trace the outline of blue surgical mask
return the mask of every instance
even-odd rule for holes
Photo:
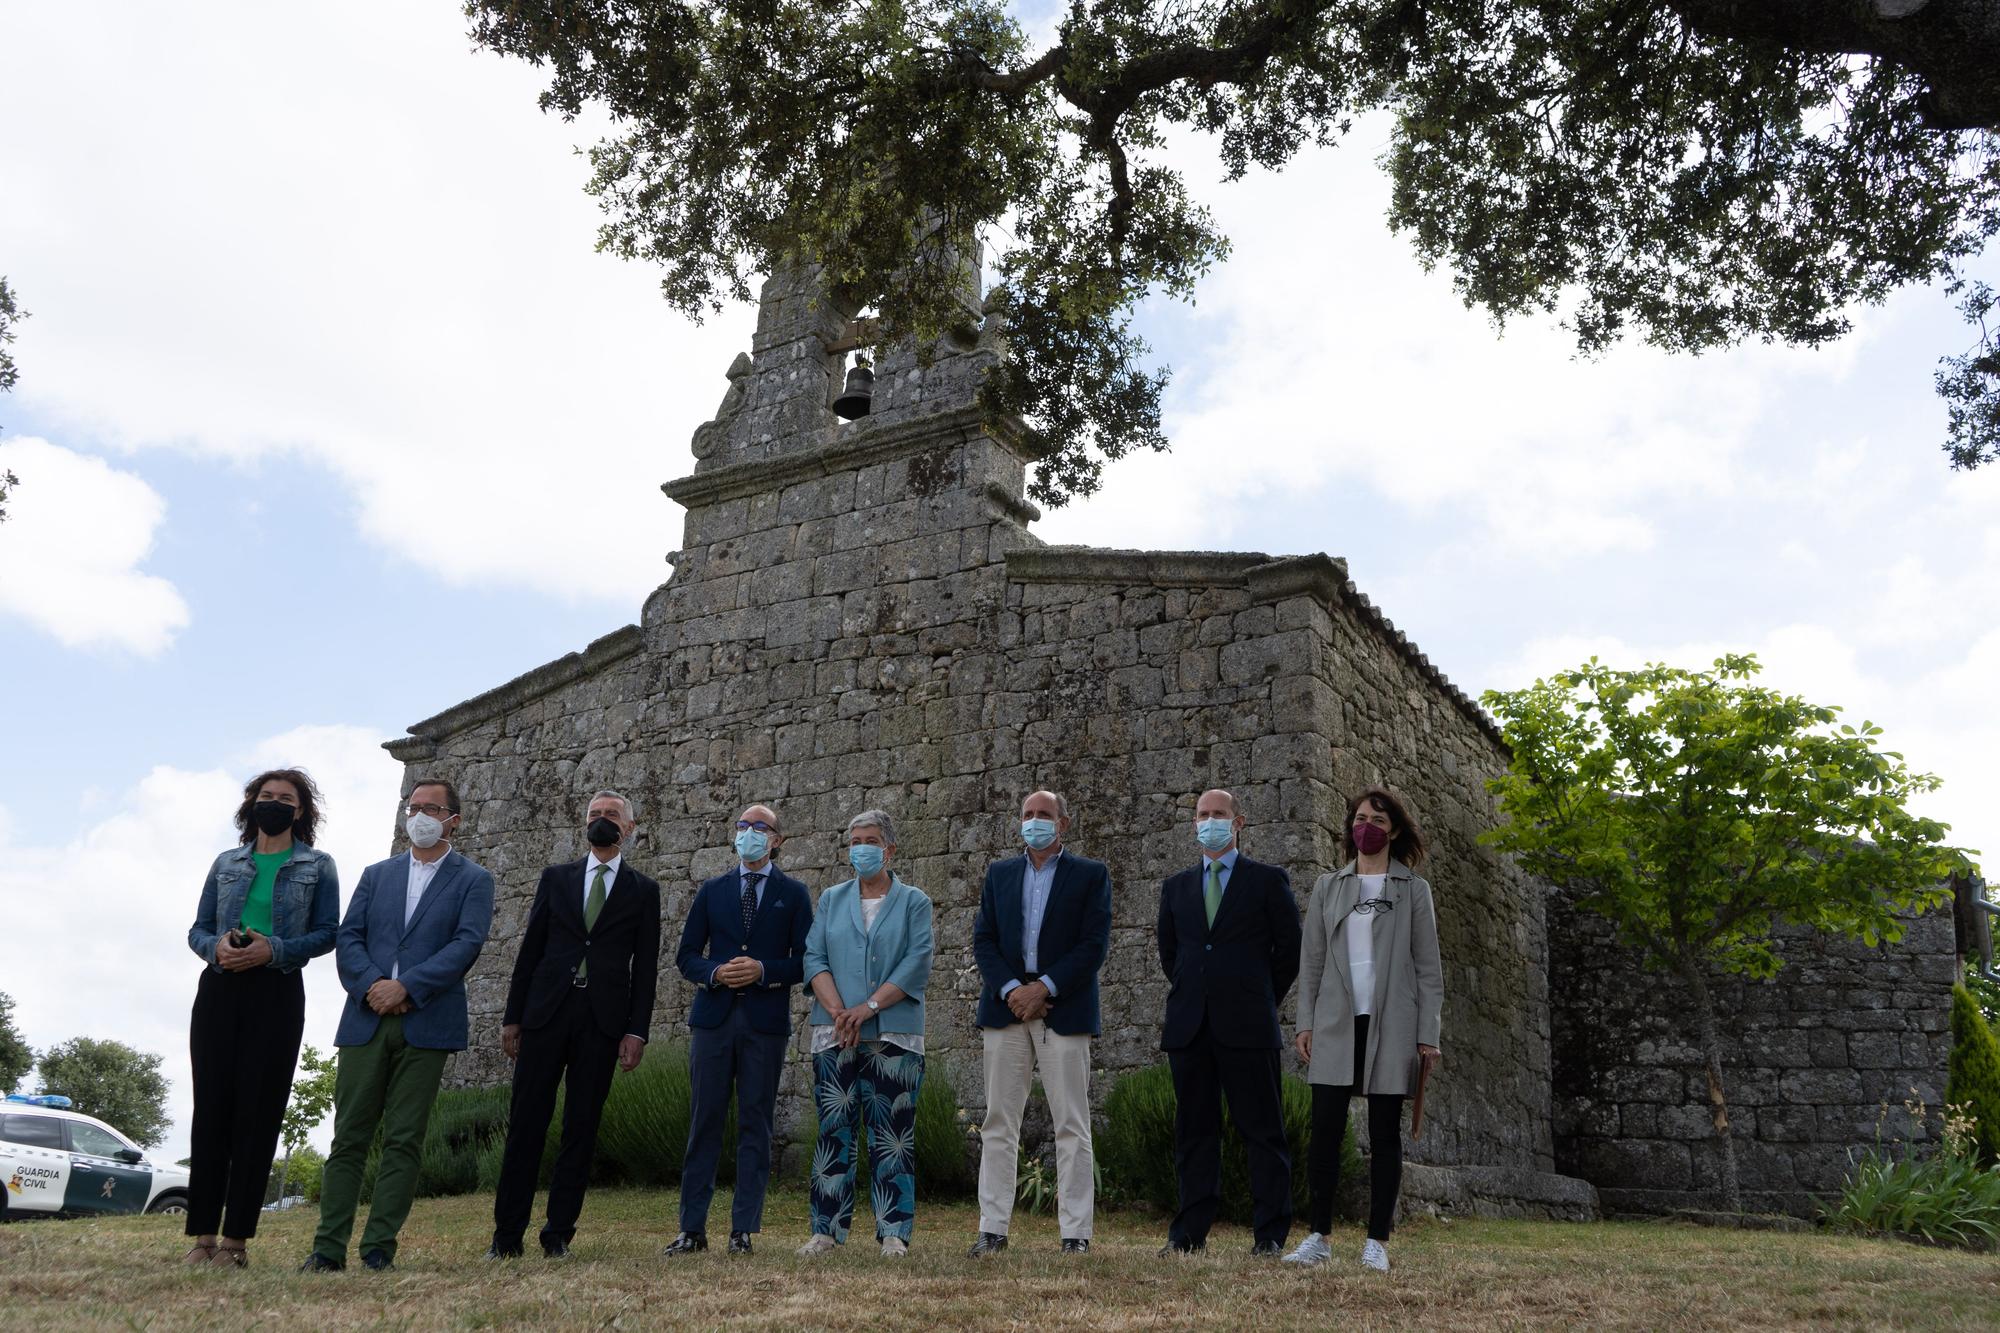
[[[1209,852],[1220,852],[1229,846],[1234,837],[1234,821],[1230,819],[1213,818],[1199,821],[1196,827],[1196,837],[1201,846]]]
[[[870,878],[880,873],[885,862],[885,849],[874,844],[854,844],[848,848],[848,857],[850,864],[861,878]]]
[[[740,859],[745,863],[754,863],[762,860],[768,853],[770,845],[770,835],[758,829],[742,829],[735,834],[734,847]]]
[[[1027,846],[1037,851],[1045,849],[1054,842],[1057,830],[1055,821],[1045,818],[1031,818],[1021,821],[1021,836]]]

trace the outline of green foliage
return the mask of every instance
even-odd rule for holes
[[[1760,668],[1753,656],[1719,658],[1710,672],[1654,665],[1625,672],[1592,661],[1523,690],[1486,693],[1484,703],[1501,721],[1514,758],[1508,774],[1490,783],[1505,820],[1483,840],[1517,857],[1528,872],[1581,891],[1580,905],[1607,918],[1650,965],[1682,971],[1706,963],[1759,978],[1773,975],[1781,963],[1768,941],[1774,924],[1788,922],[1876,942],[1900,938],[1900,913],[1942,901],[1942,883],[1963,858],[1943,842],[1947,826],[1909,813],[1911,799],[1937,789],[1937,778],[1912,773],[1898,754],[1877,749],[1878,727],[1839,725],[1837,710],[1746,683]]]
[[[512,1089],[505,1086],[442,1091],[432,1108],[418,1178],[416,1197],[434,1197],[478,1192],[482,1187],[480,1169],[483,1156],[490,1152],[495,1157],[495,1185],[499,1152],[503,1149]]]
[[[1986,979],[1979,971],[1977,959],[1968,959],[1961,977],[1961,983],[1971,994],[1982,1014],[1989,1023],[2000,1027],[2000,985]]]
[[[279,1162],[282,1175],[285,1162],[297,1160],[301,1149],[306,1149],[311,1132],[321,1124],[332,1107],[337,1075],[337,1056],[323,1055],[308,1043],[302,1050],[299,1068],[294,1077],[291,1093],[281,1126],[280,1141],[285,1153]],[[284,1192],[285,1180],[280,1180],[280,1194]]]
[[[1991,151],[2000,46],[1975,19],[1867,25],[1845,4],[1787,24],[1747,17],[1775,7],[1695,0],[1667,5],[1618,0],[1439,0],[1387,6],[1351,0],[1253,0],[1225,6],[1127,0],[1059,6],[1049,44],[1029,45],[1047,9],[987,0],[722,0],[703,5],[627,0],[466,0],[474,42],[545,69],[544,109],[572,117],[592,103],[609,112],[617,130],[591,150],[604,250],[660,265],[666,299],[691,316],[748,296],[748,276],[795,258],[822,265],[846,306],[879,314],[882,338],[930,346],[970,322],[959,264],[977,233],[1004,236],[993,303],[1007,318],[1013,356],[984,394],[989,411],[1024,415],[1042,457],[1031,492],[1048,505],[1097,489],[1103,459],[1165,444],[1159,417],[1164,371],[1149,369],[1129,315],[1151,296],[1186,300],[1229,244],[1168,161],[1169,143],[1191,131],[1213,138],[1229,177],[1285,166],[1304,145],[1338,142],[1364,113],[1390,117],[1391,226],[1408,233],[1424,262],[1449,265],[1462,297],[1500,319],[1565,310],[1582,349],[1596,352],[1629,333],[1671,350],[1696,351],[1752,338],[1815,345],[1845,334],[1851,308],[1908,285],[1956,279],[2000,226],[2000,155]],[[1941,376],[1960,465],[1991,459],[2000,365],[1982,353]]]
[[[600,1126],[593,1178],[652,1186],[677,1183],[682,1172],[692,1112],[688,1045],[683,1042],[649,1044],[639,1066],[632,1072],[615,1076]],[[717,1179],[733,1180],[737,1129],[733,1102],[724,1128],[724,1143]]]
[[[2000,1041],[1969,990],[1961,984],[1954,987],[1951,1016],[1953,1047],[1949,1058],[1946,1104],[1962,1110],[1971,1121],[1972,1157],[1978,1164],[1989,1167],[2000,1165]]]
[[[264,1201],[270,1203],[288,1195],[297,1195],[316,1202],[321,1196],[325,1159],[318,1149],[305,1143],[273,1163]]]
[[[18,309],[17,297],[6,278],[0,276],[0,392],[12,391],[18,381],[18,368],[8,348],[15,339],[13,325],[27,314]],[[18,485],[18,478],[8,469],[0,466],[0,522],[6,519],[6,502],[12,489]],[[0,1094],[11,1090],[13,1084],[5,1082],[5,1064],[0,1064]],[[0,1025],[0,1039],[4,1039],[7,1029]],[[26,1073],[24,1069],[14,1075],[16,1080]],[[0,1061],[5,1059],[4,1053],[0,1053]]]
[[[915,1175],[918,1197],[943,1198],[964,1196],[976,1183],[968,1162],[968,1133],[961,1116],[954,1080],[947,1061],[934,1057],[927,1060],[915,1115]],[[855,1134],[856,1172],[856,1198],[866,1200],[870,1186],[870,1168],[865,1120]],[[811,1181],[812,1149],[818,1138],[817,1100],[808,1096],[811,1113],[803,1156],[806,1180]]]
[[[69,1096],[78,1110],[104,1121],[143,1146],[158,1144],[167,1126],[167,1083],[161,1072],[162,1056],[143,1052],[116,1041],[79,1037],[43,1052],[38,1066],[42,1092]]]
[[[1095,1154],[1115,1201],[1143,1202],[1168,1213],[1178,1208],[1178,1185],[1174,1167],[1174,1120],[1177,1104],[1170,1069],[1163,1064],[1131,1071],[1118,1077],[1105,1101],[1101,1121],[1093,1136]],[[1311,1132],[1311,1088],[1303,1079],[1286,1074],[1281,1085],[1286,1142],[1292,1159],[1294,1209],[1303,1213],[1309,1202],[1307,1166]],[[1247,1225],[1253,1217],[1247,1151],[1225,1108],[1222,1159],[1222,1217]],[[1361,1162],[1351,1119],[1342,1147],[1342,1177],[1357,1180]]]
[[[2000,1245],[2000,1167],[1982,1163],[1974,1126],[1962,1107],[1946,1104],[1941,1148],[1923,1158],[1903,1147],[1878,1143],[1857,1160],[1837,1199],[1822,1210],[1830,1223],[1859,1231],[1919,1238],[1933,1243],[1987,1249]],[[1920,1103],[1904,1103],[1919,1128],[1927,1118],[1927,1110]]]
[[[12,1094],[35,1063],[34,1053],[15,1024],[13,1018],[14,1000],[8,995],[0,992],[0,1095]]]

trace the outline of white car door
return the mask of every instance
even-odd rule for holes
[[[61,1210],[71,1172],[70,1155],[64,1143],[61,1123],[57,1118],[40,1114],[0,1111],[0,1167],[4,1167],[9,1211],[54,1213]]]

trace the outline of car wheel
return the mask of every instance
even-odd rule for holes
[[[179,1191],[169,1191],[162,1194],[147,1207],[146,1212],[150,1214],[165,1214],[179,1215],[187,1213],[187,1196]]]

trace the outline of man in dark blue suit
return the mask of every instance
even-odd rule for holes
[[[1068,804],[1060,794],[1039,790],[1022,801],[1019,828],[1027,852],[989,866],[973,931],[973,952],[984,980],[976,1017],[982,1031],[986,1096],[979,1184],[980,1234],[969,1252],[977,1258],[1005,1250],[1016,1189],[1021,1119],[1031,1085],[1038,1073],[1051,1109],[1056,1144],[1058,1213],[1062,1253],[1087,1253],[1094,1226],[1094,1174],[1089,1093],[1091,1039],[1101,1032],[1098,975],[1108,952],[1113,890],[1105,864],[1074,854],[1062,845],[1070,825]]]
[[[776,811],[760,803],[744,810],[735,823],[734,840],[739,866],[702,884],[694,899],[676,952],[679,971],[696,987],[690,1013],[692,1108],[683,1172],[679,1235],[664,1251],[671,1256],[706,1250],[706,1226],[732,1090],[738,1107],[737,1167],[728,1252],[749,1254],[761,1220],[770,1171],[775,1100],[790,1035],[792,988],[802,982],[805,948],[813,911],[807,887],[779,870],[772,859],[784,841]]]
[[[1200,795],[1195,812],[1195,834],[1203,852],[1200,864],[1172,875],[1162,885],[1156,935],[1162,966],[1170,982],[1161,1045],[1167,1053],[1177,1099],[1175,1131],[1179,1203],[1163,1253],[1200,1251],[1219,1209],[1222,1098],[1248,1150],[1253,1205],[1254,1255],[1279,1256],[1291,1222],[1291,1164],[1281,1115],[1279,1002],[1295,981],[1300,966],[1301,917],[1285,871],[1241,855],[1236,842],[1245,821],[1231,792],[1213,789]]]
[[[492,918],[494,882],[490,873],[452,848],[448,838],[460,823],[460,798],[450,781],[425,779],[413,786],[404,812],[411,851],[367,867],[359,879],[336,939],[336,969],[348,995],[334,1041],[339,1050],[333,1148],[325,1166],[318,1233],[301,1271],[333,1271],[344,1267],[369,1148],[381,1128],[381,1158],[361,1249],[365,1267],[378,1271],[392,1268],[400,1231],[414,1197],[427,1125],[448,1054],[468,1046],[468,1005],[464,977],[482,951]]]

